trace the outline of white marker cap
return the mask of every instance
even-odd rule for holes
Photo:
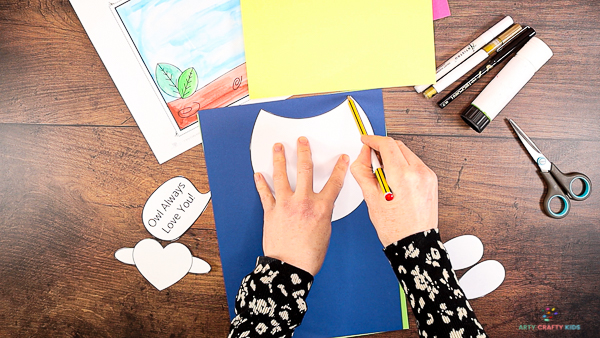
[[[475,46],[478,49],[484,46],[498,36],[504,31],[510,27],[514,22],[511,16],[507,16],[501,20],[487,31],[474,40],[471,44]]]
[[[536,37],[533,37],[528,43],[524,45],[520,51],[517,54],[530,62],[534,68],[536,73],[553,55],[553,52],[543,41]]]

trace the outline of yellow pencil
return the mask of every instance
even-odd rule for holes
[[[389,201],[393,200],[394,196],[388,184],[380,162],[375,150],[371,149],[371,161],[373,172],[375,175],[386,200]],[[349,106],[361,135],[368,135],[365,127],[356,107],[353,99],[351,96],[347,96]]]

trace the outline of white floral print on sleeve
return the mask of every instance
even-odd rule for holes
[[[418,326],[418,332],[421,337],[478,338],[488,337],[478,321],[459,284],[450,262],[447,252],[442,244],[437,228],[427,231],[415,234],[394,243],[383,249],[396,275],[408,297]]]
[[[229,338],[258,337],[291,337],[295,329],[302,321],[307,310],[306,300],[314,277],[309,273],[279,260],[268,257],[259,257],[254,271],[243,279],[236,298],[235,311],[236,315],[231,323]]]

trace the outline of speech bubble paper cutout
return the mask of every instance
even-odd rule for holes
[[[254,172],[259,172],[263,175],[271,190],[274,194],[273,181],[273,155],[272,148],[275,143],[283,143],[285,151],[287,174],[292,190],[295,190],[297,174],[297,139],[301,136],[307,137],[311,148],[313,164],[313,190],[317,193],[321,191],[327,182],[339,157],[343,154],[347,154],[350,158],[350,164],[357,158],[363,145],[360,139],[360,133],[346,99],[339,105],[333,109],[320,115],[308,118],[288,118],[275,115],[263,110],[259,112],[253,129],[250,147],[252,165]],[[332,221],[343,218],[357,208],[363,200],[363,194],[358,184],[350,172],[346,173],[343,187],[337,199],[333,210]],[[357,102],[356,106],[369,135],[374,133],[369,119]]]
[[[148,199],[144,206],[142,213],[142,218],[145,228],[155,237],[162,240],[173,241],[177,239],[189,229],[199,217],[206,208],[211,198],[211,193],[202,194],[197,189],[186,177],[179,176],[170,179],[157,188]]]
[[[133,256],[134,262],[140,273],[155,287],[160,291],[174,284],[184,277],[191,269],[193,260],[190,250],[184,245],[180,243],[172,243],[163,248],[161,244],[153,239],[144,239],[137,243],[133,251]]]

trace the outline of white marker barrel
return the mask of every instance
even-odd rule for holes
[[[455,54],[444,63],[436,69],[436,82],[441,78],[468,58],[512,25],[514,21],[510,16],[504,18],[474,40],[468,45]],[[419,85],[414,87],[417,93],[421,93],[431,85]]]

